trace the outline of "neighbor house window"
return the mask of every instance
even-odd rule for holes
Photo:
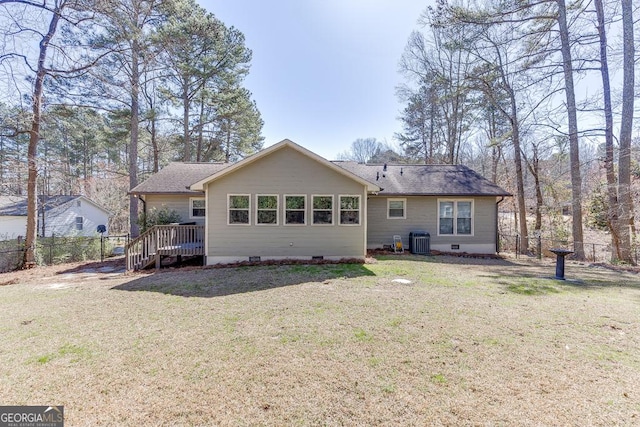
[[[75,222],[76,230],[83,230],[83,217],[79,216],[77,216]]]
[[[306,195],[284,195],[285,223],[287,225],[306,225]]]
[[[228,225],[237,224],[250,225],[250,195],[228,195]]]
[[[206,203],[204,198],[190,198],[190,218],[204,218],[206,215]]]
[[[395,198],[387,199],[387,219],[406,219],[406,199],[402,198],[403,199]]]
[[[340,195],[339,198],[339,207],[340,225],[360,225],[360,195]]]
[[[473,202],[469,200],[460,201],[450,200],[439,201],[439,235],[472,235],[472,222]]]
[[[278,195],[256,195],[256,224],[271,225],[278,225]]]
[[[312,198],[313,222],[314,225],[333,225],[333,195],[313,195]]]

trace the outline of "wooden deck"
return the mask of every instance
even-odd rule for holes
[[[155,264],[156,269],[160,268],[163,257],[174,256],[178,257],[187,256],[204,256],[204,226],[194,225],[158,225],[152,227],[128,244],[125,249],[126,266],[127,270],[138,270],[150,267]]]

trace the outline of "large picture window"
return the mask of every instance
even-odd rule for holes
[[[313,222],[314,225],[333,225],[333,195],[313,195],[312,198]]]
[[[473,202],[469,200],[441,200],[439,203],[439,235],[472,235],[473,211]]]
[[[278,225],[278,195],[256,195],[256,224],[263,225]]]
[[[339,212],[340,220],[340,225],[360,225],[360,195],[339,195],[340,213]]]
[[[233,224],[246,225],[250,224],[250,195],[228,195],[228,224],[233,225]]]
[[[190,218],[204,218],[206,215],[206,203],[204,198],[190,198]]]
[[[387,219],[406,219],[406,199],[402,198],[403,199],[395,198],[388,198],[387,201]]]
[[[284,220],[285,225],[306,225],[306,195],[285,195],[284,198],[285,219]]]

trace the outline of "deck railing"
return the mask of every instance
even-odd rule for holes
[[[162,256],[195,256],[204,255],[204,226],[200,225],[156,225],[147,230],[138,237],[134,239],[126,246],[125,251],[127,270],[136,270],[145,268],[155,263],[156,268],[160,268]]]

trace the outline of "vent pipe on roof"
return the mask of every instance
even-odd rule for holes
[[[400,174],[402,177],[403,173],[403,169],[401,166]]]
[[[385,163],[384,162],[383,171],[387,171],[387,163]]]
[[[379,172],[376,172],[376,181],[380,180],[379,179]]]

